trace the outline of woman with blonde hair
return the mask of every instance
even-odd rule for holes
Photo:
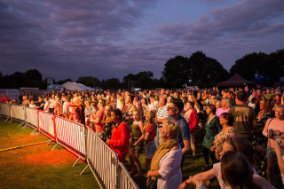
[[[161,131],[162,142],[156,151],[151,162],[150,170],[146,173],[148,178],[146,187],[151,188],[151,184],[153,188],[153,184],[156,179],[157,181],[157,189],[167,188],[172,189],[178,188],[179,184],[181,184],[182,178],[181,166],[182,156],[182,151],[177,139],[180,132],[180,128],[177,122],[170,120],[164,122],[162,126]]]
[[[140,112],[136,110],[134,111],[133,112],[133,122],[131,126],[130,143],[129,142],[130,146],[129,157],[130,157],[131,169],[130,174],[132,174],[137,171],[137,175],[136,173],[134,177],[137,177],[142,176],[141,167],[141,163],[139,159],[139,156],[141,152],[143,145],[142,140],[143,142],[144,136],[142,135],[143,131],[143,123],[140,116]]]

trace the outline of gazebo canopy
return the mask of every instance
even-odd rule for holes
[[[251,81],[249,81],[240,76],[240,75],[236,73],[236,74],[232,76],[232,77],[225,81],[218,83],[218,86],[221,87],[242,87],[246,85],[252,86],[250,85],[255,85],[255,83]]]

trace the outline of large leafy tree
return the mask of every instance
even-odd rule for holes
[[[212,58],[208,57],[201,51],[196,51],[198,52],[193,53],[190,58],[182,57],[183,56],[178,56],[167,61],[164,68],[163,75],[163,79],[168,87],[173,88],[181,88],[184,83],[189,83],[189,80],[192,80],[191,85],[196,85],[202,87],[207,87],[216,85],[219,82],[224,80],[228,78],[228,71],[216,60]]]
[[[266,54],[261,52],[259,53],[254,53],[248,54],[241,58],[237,60],[230,70],[231,75],[235,73],[238,73],[245,78],[249,80],[253,80],[260,84],[269,85],[273,84],[274,82],[278,80],[279,76],[283,73],[283,66],[284,62],[283,57],[284,57],[283,53],[283,49],[282,51],[278,51],[269,55]]]
[[[167,61],[165,65],[164,69],[162,73],[162,78],[165,82],[168,87],[173,88],[180,88],[185,83],[187,83],[190,76],[190,65],[187,58],[185,57],[179,56],[174,57],[176,58],[172,58]]]
[[[100,87],[101,85],[101,83],[99,79],[95,77],[89,76],[82,76],[84,77],[79,77],[76,82],[79,83],[81,83],[85,85],[93,88],[96,87]]]
[[[198,52],[193,53],[189,59],[190,67],[190,76],[192,79],[193,85],[196,85],[202,87],[209,87],[214,86],[219,82],[226,80],[229,76],[229,74],[227,70],[215,59],[208,57],[201,51],[196,51]]]
[[[123,78],[123,83],[125,87],[129,89],[129,88],[134,87],[139,87],[145,89],[154,88],[158,87],[159,83],[156,79],[153,78],[153,72],[149,71],[143,71],[145,72],[140,72],[136,74],[129,74]]]
[[[105,80],[104,87],[105,88],[115,90],[113,89],[117,89],[121,88],[121,81],[120,83],[119,79],[115,78],[113,78]]]
[[[24,73],[20,72],[16,72],[10,75],[7,75],[2,78],[2,80],[1,87],[6,88],[11,88],[30,87],[34,87],[41,88],[41,90],[44,86],[44,84],[42,80],[42,75],[38,70],[34,69],[33,70],[29,70]]]

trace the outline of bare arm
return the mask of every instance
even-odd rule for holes
[[[265,126],[262,132],[262,133],[264,136],[268,137],[268,126],[271,121],[271,119],[268,119],[265,124]]]
[[[209,170],[195,175],[194,174],[193,179],[196,180],[201,181],[203,183],[207,182],[206,181],[211,179],[215,177],[214,173],[213,168]]]
[[[140,141],[144,139],[144,135],[143,134],[141,136],[133,145],[136,146]],[[144,133],[143,132],[143,124],[141,120],[139,123],[139,127],[141,131],[141,133]]]
[[[182,149],[182,154],[185,155],[189,150],[190,152],[190,140],[183,140],[184,146]]]

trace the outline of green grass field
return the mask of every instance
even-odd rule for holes
[[[58,146],[52,151],[51,150],[54,144],[53,142],[47,146],[47,143],[43,143],[36,145],[19,148],[7,151],[3,151],[1,150],[17,146],[43,142],[49,139],[40,134],[35,136],[29,135],[33,130],[30,128],[23,128],[14,122],[10,123],[5,122],[0,118],[0,188],[3,189],[18,189],[45,188],[49,189],[76,188],[100,188],[90,170],[87,170],[81,177],[79,174],[87,164],[80,162],[75,167],[71,167],[77,158],[62,147]]]

